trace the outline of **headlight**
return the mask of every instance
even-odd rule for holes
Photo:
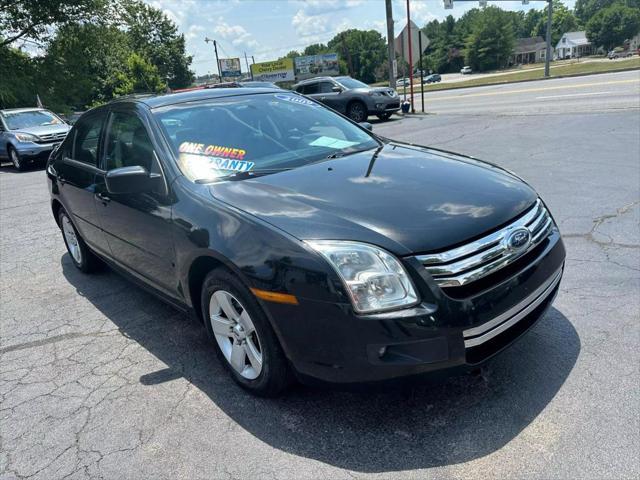
[[[25,133],[15,133],[14,136],[21,142],[35,142],[39,140],[40,139],[36,136],[31,134]]]
[[[382,249],[366,244],[344,241],[307,241],[309,245],[321,254],[331,264],[342,280],[351,297],[354,308],[357,312],[365,313],[411,306],[418,302],[418,297],[411,281],[404,268],[396,258]]]
[[[375,97],[381,97],[385,95],[381,92],[373,91],[374,92],[370,92],[370,96],[371,95]]]

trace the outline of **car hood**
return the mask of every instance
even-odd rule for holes
[[[28,127],[20,128],[15,130],[11,130],[12,133],[26,133],[36,135],[38,136],[51,134],[64,133],[68,132],[72,126],[65,124],[56,124],[54,125],[47,125]]]
[[[469,158],[429,149],[392,143],[379,149],[355,154],[253,179],[221,182],[210,186],[213,197],[262,219],[300,239],[335,239],[361,241],[378,245],[399,255],[440,250],[470,240],[507,223],[533,205],[537,198],[536,192],[521,180],[498,167]]]

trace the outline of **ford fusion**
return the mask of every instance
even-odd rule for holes
[[[491,164],[448,152],[384,139],[310,99],[284,90],[246,88],[205,90],[121,99],[84,113],[48,162],[47,173],[53,214],[62,231],[70,261],[87,274],[104,263],[149,288],[171,304],[194,312],[207,329],[213,347],[238,384],[258,395],[276,395],[294,379],[318,383],[375,384],[436,372],[472,369],[512,343],[540,319],[552,303],[563,272],[565,250],[554,219],[534,190],[513,174]]]

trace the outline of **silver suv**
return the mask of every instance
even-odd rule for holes
[[[0,109],[0,160],[9,159],[18,170],[23,170],[28,164],[36,162],[45,163],[51,153],[62,141],[71,127],[58,116],[52,112],[41,108]]]
[[[295,91],[314,99],[347,116],[356,122],[365,122],[369,115],[375,115],[382,120],[388,120],[392,114],[400,109],[400,101],[396,91],[387,87],[370,87],[364,83],[347,76],[338,77],[317,77],[299,82],[293,87]]]

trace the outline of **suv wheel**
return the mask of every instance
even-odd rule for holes
[[[289,385],[291,377],[290,368],[274,332],[265,314],[252,293],[237,277],[223,269],[216,269],[208,274],[203,284],[201,299],[201,307],[208,335],[215,344],[217,355],[230,372],[233,378],[240,386],[254,394],[267,397],[276,396]]]
[[[23,171],[24,169],[24,165],[22,162],[19,154],[15,148],[11,146],[9,146],[8,151],[10,159],[14,166],[18,171]]]
[[[350,104],[347,110],[347,116],[351,119],[356,122],[362,122],[366,121],[367,117],[367,110],[365,105],[362,102],[356,101]]]

